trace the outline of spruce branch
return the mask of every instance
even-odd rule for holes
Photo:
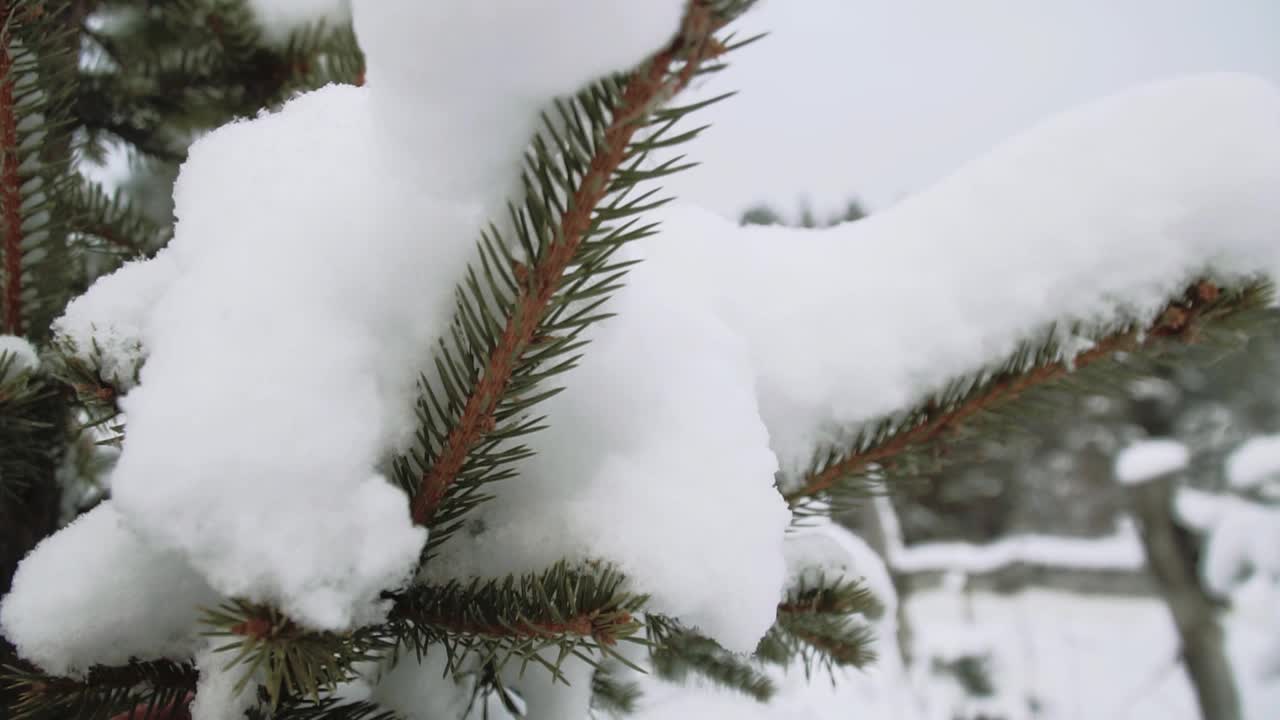
[[[0,350],[0,383],[0,504],[17,503],[23,493],[39,483],[45,482],[56,454],[54,449],[61,435],[60,427],[52,420],[61,414],[60,396],[56,389],[43,379],[32,375],[29,371],[16,372],[14,368],[16,357]],[[0,519],[5,517],[4,507],[0,507]]]
[[[324,698],[317,701],[307,701],[283,707],[270,714],[256,709],[250,709],[248,716],[252,720],[397,720],[398,715],[369,701],[343,701],[336,698]]]
[[[77,45],[69,20],[71,12],[68,2],[37,2],[33,0],[7,0],[0,3],[0,167],[0,331],[42,340],[54,315],[61,310],[70,294],[65,246],[67,210],[63,205],[63,189],[73,181],[70,111],[76,80]]]
[[[275,609],[240,601],[234,601],[206,612],[204,622],[210,629],[205,632],[205,636],[227,638],[228,642],[215,648],[213,652],[233,654],[224,669],[244,668],[234,690],[242,693],[251,683],[261,679],[272,709],[278,707],[284,697],[306,698],[319,703],[322,691],[331,692],[340,684],[356,677],[353,668],[356,663],[375,660],[385,646],[378,642],[355,643],[350,635],[315,632],[302,628]]]
[[[430,645],[441,645],[448,656],[448,668],[459,671],[464,660],[473,657],[500,670],[512,659],[520,661],[522,670],[530,664],[542,665],[556,677],[561,677],[560,665],[572,655],[594,666],[607,657],[629,664],[616,650],[620,642],[635,642],[644,625],[637,619],[648,597],[626,591],[624,575],[607,566],[575,567],[563,561],[545,571],[497,580],[452,581],[442,586],[418,585],[397,596],[386,627],[377,632],[397,642],[407,642],[421,656]]]
[[[89,250],[113,255],[120,261],[151,256],[168,242],[172,228],[159,225],[139,212],[121,192],[107,193],[96,183],[83,182],[76,185],[69,194],[67,204],[74,218],[70,224],[73,240],[82,244]]]
[[[786,596],[778,606],[779,617],[799,615],[842,615],[861,614],[872,619],[880,618],[884,612],[883,604],[863,581],[850,580],[842,576],[833,580],[821,574],[814,582],[805,577],[797,587],[788,589]]]
[[[787,663],[798,656],[808,674],[817,666],[832,672],[837,667],[865,667],[876,660],[873,648],[875,637],[874,629],[856,616],[837,616],[821,614],[791,614],[782,616],[762,641],[757,653],[760,657],[769,659],[786,658]]]
[[[483,274],[488,288],[483,290],[474,268],[468,275],[468,291],[460,291],[459,313],[454,325],[454,353],[445,348],[438,366],[447,406],[424,379],[425,448],[417,481],[402,482],[413,495],[412,516],[418,524],[439,525],[439,511],[461,478],[483,481],[506,476],[505,467],[527,454],[522,450],[493,457],[491,437],[512,438],[534,431],[538,423],[506,426],[503,421],[536,405],[556,391],[533,391],[539,380],[565,371],[576,364],[577,334],[600,316],[591,314],[618,285],[627,267],[606,262],[618,245],[653,232],[651,227],[634,228],[634,216],[658,206],[646,195],[623,205],[628,192],[638,183],[684,169],[676,162],[648,171],[640,163],[653,146],[633,142],[654,116],[668,128],[692,109],[656,109],[687,86],[702,62],[725,51],[713,36],[725,22],[705,0],[694,0],[674,42],[623,81],[607,80],[580,95],[574,104],[559,103],[557,109],[568,130],[560,132],[548,117],[545,132],[535,139],[526,181],[529,197],[523,210],[511,210],[529,264],[514,260],[495,226],[482,243]],[[597,298],[566,318],[565,307]],[[449,530],[432,535],[433,546],[448,536]],[[482,498],[468,498],[459,507],[463,511]],[[611,194],[617,200],[610,206],[600,207]],[[617,229],[607,223],[633,219]],[[443,520],[452,522],[461,513],[454,511]]]
[[[19,174],[21,159],[18,150],[17,126],[19,121],[15,99],[15,76],[10,25],[17,9],[6,2],[0,2],[0,13],[4,18],[3,32],[0,36],[0,152],[4,153],[0,166],[0,214],[3,218],[3,264],[4,286],[2,326],[7,334],[23,335],[23,275],[21,266],[23,233],[21,210],[21,178]]]
[[[190,702],[194,699],[194,695],[190,694],[184,697],[162,705],[140,704],[129,710],[113,716],[111,720],[191,720]]]
[[[120,421],[121,415],[119,401],[124,389],[137,383],[141,368],[141,360],[132,368],[130,378],[110,376],[104,369],[102,349],[94,339],[86,352],[70,337],[56,336],[51,344],[52,352],[48,353],[45,366],[47,373],[60,382],[69,392],[72,404],[82,411],[73,421],[73,426],[80,431],[99,429],[101,437],[96,443],[120,446],[124,438],[124,424]],[[136,349],[138,357],[142,359],[142,349],[139,341]]]
[[[236,118],[251,117],[264,108],[276,107],[296,93],[332,82],[357,83],[363,74],[363,58],[350,27],[309,26],[292,33],[284,47],[263,44],[257,21],[242,0],[169,0],[140,9],[133,3],[107,5],[102,9],[119,21],[102,27],[85,22],[78,29],[101,53],[100,60],[82,70],[74,117],[92,143],[101,144],[102,135],[113,136],[138,153],[170,165],[181,162],[193,137]]]
[[[874,661],[872,646],[875,639],[873,629],[867,621],[876,619],[884,614],[884,606],[863,582],[850,580],[841,576],[834,579],[820,573],[816,578],[808,576],[802,577],[798,585],[789,589],[778,607],[777,621],[757,647],[756,657],[763,661],[786,666],[799,658],[808,674],[818,665],[830,671],[837,667],[863,667]]]
[[[184,708],[195,690],[198,675],[192,666],[163,661],[151,662],[136,662],[120,667],[94,667],[81,679],[52,676],[25,665],[6,665],[0,672],[0,682],[16,694],[18,701],[11,709],[13,720],[113,720],[120,716],[134,720],[162,720],[173,717],[175,708]]]
[[[858,482],[873,470],[883,475],[898,465],[917,461],[922,453],[937,455],[948,441],[1010,410],[1028,395],[1095,369],[1110,370],[1117,358],[1161,353],[1177,347],[1214,342],[1229,344],[1239,340],[1231,335],[1220,337],[1213,332],[1252,319],[1272,294],[1270,285],[1259,280],[1236,289],[1225,289],[1207,280],[1196,283],[1145,326],[1132,323],[1093,338],[1087,350],[1070,356],[1064,351],[1057,328],[1051,328],[1044,340],[1028,343],[994,370],[959,379],[920,406],[900,416],[883,419],[857,434],[848,444],[819,451],[808,473],[796,486],[783,488],[783,495],[798,515],[830,512],[830,501],[852,498],[866,491]],[[1076,337],[1087,333],[1079,327],[1073,329]]]
[[[624,590],[625,577],[609,567],[575,568],[562,561],[546,571],[502,579],[415,586],[399,594],[387,594],[391,609],[386,622],[345,633],[317,632],[301,627],[273,608],[235,600],[205,613],[206,636],[228,640],[214,651],[228,654],[227,670],[240,669],[237,692],[261,684],[272,709],[322,701],[324,694],[356,676],[355,664],[378,660],[407,647],[422,657],[433,647],[446,652],[449,670],[459,673],[471,658],[500,671],[511,661],[520,662],[522,671],[531,664],[544,667],[556,678],[563,678],[560,667],[571,655],[594,665],[609,657],[627,663],[617,652],[619,642],[635,642],[644,625],[636,619],[648,597]]]
[[[616,717],[622,717],[635,712],[642,694],[641,688],[637,683],[620,680],[609,665],[602,665],[593,672],[592,682],[591,711],[606,713]]]
[[[651,654],[653,668],[658,677],[677,683],[687,682],[691,675],[697,675],[723,687],[740,692],[762,702],[768,701],[776,692],[777,688],[771,679],[748,657],[729,652],[714,641],[682,627],[678,623],[662,617],[650,617],[649,622],[649,637],[654,650]]]

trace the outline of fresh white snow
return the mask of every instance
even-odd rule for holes
[[[1232,487],[1238,490],[1262,489],[1266,485],[1280,483],[1280,435],[1271,435],[1251,438],[1241,445],[1227,460],[1226,469],[1227,478]]]
[[[489,9],[404,2],[357,3],[355,21],[370,64],[364,88],[330,86],[298,98],[277,113],[223,127],[194,144],[174,190],[178,223],[174,242],[153,261],[128,265],[72,305],[58,330],[82,352],[100,349],[108,373],[126,385],[141,351],[147,353],[142,383],[121,401],[129,420],[128,438],[112,480],[116,506],[135,528],[163,546],[179,549],[221,594],[277,604],[297,620],[318,628],[341,629],[377,619],[379,592],[405,582],[426,536],[410,522],[404,497],[378,471],[389,451],[406,443],[413,429],[414,382],[447,322],[453,293],[481,225],[504,198],[541,105],[553,94],[571,92],[597,74],[635,64],[674,33],[684,3],[594,3],[584,16],[577,0],[494,15]],[[534,22],[557,27],[572,16],[585,45],[567,56],[545,44],[559,33],[530,33]]]
[[[1118,481],[1126,485],[1137,485],[1184,470],[1189,463],[1190,455],[1186,446],[1177,440],[1167,439],[1157,439],[1139,442],[1125,449],[1118,455],[1115,465],[1115,474]]]
[[[1012,140],[928,190],[864,220],[824,230],[739,227],[693,207],[668,211],[664,233],[645,245],[650,262],[700,294],[750,348],[763,415],[783,470],[793,473],[808,463],[815,448],[844,437],[851,426],[896,413],[939,391],[956,377],[975,374],[1012,355],[1021,343],[1045,337],[1050,326],[1100,328],[1147,323],[1193,281],[1205,275],[1226,284],[1280,268],[1280,133],[1280,90],[1265,81],[1235,74],[1191,76],[1147,86],[1067,112]],[[1086,345],[1066,342],[1076,353]]]
[[[452,540],[426,569],[434,576],[498,575],[539,570],[564,557],[602,559],[617,564],[641,592],[652,594],[651,610],[676,616],[732,649],[749,652],[773,622],[784,577],[782,541],[790,516],[774,487],[776,465],[752,390],[752,378],[742,344],[715,318],[642,264],[611,308],[621,321],[599,325],[580,367],[568,379],[566,391],[546,404],[549,429],[531,439],[537,454],[522,466],[520,477],[501,486],[498,497],[475,513],[480,532]],[[725,603],[727,588],[732,588],[733,602]]]
[[[1046,535],[1012,535],[983,545],[959,542],[933,542],[907,546],[891,546],[889,554],[891,564],[896,571],[909,573],[931,571],[977,574],[989,573],[1019,563],[1055,567],[1088,569],[1139,570],[1146,564],[1143,549],[1132,523],[1122,522],[1114,534],[1099,538],[1076,538]]]
[[[7,362],[7,366],[0,371],[0,384],[26,371],[34,371],[39,368],[40,362],[37,350],[30,342],[21,337],[10,335],[0,335],[0,354]]]
[[[126,392],[134,387],[145,358],[143,338],[147,336],[146,326],[157,303],[172,284],[179,272],[172,253],[163,252],[149,261],[130,261],[113,273],[96,281],[91,292],[72,300],[63,314],[53,325],[61,352],[80,357],[89,367],[97,367],[103,378],[121,392]]]
[[[112,501],[106,501],[42,542],[20,566],[13,580],[13,588],[0,605],[0,629],[23,656],[51,673],[76,676],[95,664],[118,665],[131,659],[188,658],[200,644],[196,624],[201,608],[216,604],[219,598],[178,553],[145,541],[127,525]]]

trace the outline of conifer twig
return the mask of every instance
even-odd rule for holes
[[[180,719],[196,689],[198,674],[194,666],[166,661],[134,662],[118,667],[97,666],[90,669],[84,678],[53,677],[22,662],[0,668],[0,686],[6,686],[15,693],[18,702],[8,709],[15,720],[51,717],[71,717],[89,720],[113,720],[121,716],[137,720]]]
[[[111,718],[111,720],[191,720],[190,704],[194,698],[194,693],[189,693],[183,698],[171,701],[157,707],[152,707],[144,703],[139,704],[130,710],[119,713]]]
[[[0,0],[0,21],[4,22],[0,36],[0,155],[0,204],[2,208],[3,236],[2,241],[4,282],[3,315],[0,324],[7,334],[22,335],[22,237],[20,161],[18,149],[15,95],[14,60],[9,45],[12,38],[9,23],[14,10],[6,0]]]
[[[1061,378],[1076,370],[1109,358],[1120,352],[1140,349],[1160,340],[1176,340],[1188,343],[1195,341],[1200,316],[1221,296],[1221,288],[1205,280],[1190,288],[1181,300],[1171,303],[1145,331],[1134,329],[1116,333],[1099,340],[1089,349],[1069,359],[1037,366],[1026,372],[1009,374],[990,383],[958,405],[944,411],[928,411],[923,421],[878,443],[856,452],[808,476],[800,486],[784,493],[784,497],[793,506],[830,491],[843,479],[873,464],[882,464],[909,450],[938,439],[980,413],[1013,400],[1032,389]]]
[[[508,639],[530,639],[589,638],[602,645],[616,645],[623,633],[629,633],[637,623],[631,613],[621,608],[605,612],[583,612],[556,620],[537,621],[525,620],[507,624],[471,622],[451,615],[427,616],[414,618],[414,620],[457,635],[498,637]]]
[[[464,466],[468,455],[496,426],[496,412],[519,359],[534,342],[539,323],[548,311],[578,248],[591,231],[595,209],[609,192],[611,178],[627,159],[627,149],[649,110],[684,89],[693,77],[700,63],[724,51],[711,35],[720,28],[705,0],[693,1],[682,28],[670,46],[650,60],[644,68],[631,78],[604,134],[604,139],[577,187],[560,222],[556,237],[533,268],[516,267],[522,286],[498,342],[489,355],[479,382],[468,396],[458,422],[449,433],[440,452],[423,476],[412,504],[412,517],[417,524],[428,524]],[[683,57],[686,63],[680,75],[669,79],[672,66]]]

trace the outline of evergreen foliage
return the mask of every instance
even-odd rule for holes
[[[0,329],[44,344],[46,369],[0,381],[0,516],[55,517],[58,462],[77,434],[92,430],[102,442],[118,442],[127,429],[117,422],[119,384],[136,378],[107,377],[91,351],[48,344],[49,324],[73,295],[126,259],[154,254],[172,236],[172,217],[125,193],[108,193],[77,170],[120,146],[163,188],[195,135],[329,81],[360,83],[363,63],[349,28],[309,28],[282,45],[265,44],[241,0],[102,0],[86,3],[22,0],[1,4],[5,25],[0,40],[0,228]],[[422,371],[416,444],[394,462],[395,480],[410,497],[413,520],[431,530],[423,564],[446,542],[462,542],[458,531],[499,482],[519,482],[516,464],[532,453],[525,440],[546,425],[538,410],[587,349],[583,332],[609,314],[608,299],[623,283],[630,263],[617,260],[618,248],[656,232],[649,213],[666,203],[659,181],[692,165],[683,159],[652,161],[703,132],[688,119],[724,96],[684,105],[673,100],[696,78],[721,70],[728,54],[750,41],[723,32],[755,0],[693,0],[676,40],[634,71],[604,79],[555,104],[528,148],[522,199],[487,227],[461,286],[450,331]],[[264,698],[251,716],[292,720],[383,720],[391,714],[371,703],[340,700],[332,691],[358,676],[361,663],[444,652],[449,671],[514,707],[500,679],[504,668],[562,676],[562,665],[572,657],[592,664],[595,705],[621,715],[635,708],[638,692],[619,669],[637,664],[621,643],[643,646],[657,675],[678,681],[695,674],[762,700],[775,691],[762,663],[803,662],[806,668],[865,667],[874,657],[867,618],[884,610],[857,578],[832,577],[791,588],[755,658],[737,656],[674,620],[646,611],[647,596],[632,590],[620,572],[603,561],[579,566],[562,563],[530,575],[436,585],[424,583],[385,596],[391,609],[385,622],[343,634],[308,631],[274,608],[235,599],[206,612],[205,627],[246,687]],[[1249,318],[1269,298],[1266,284],[1221,289],[1206,282],[1193,287],[1146,327],[1071,328],[1070,338],[1087,337],[1093,346],[1068,363],[1063,334],[1054,328],[994,369],[962,379],[921,406],[866,428],[852,428],[847,442],[820,453],[805,477],[784,479],[780,488],[798,515],[828,513],[855,499],[868,481],[898,480],[945,459],[939,452],[961,430],[1000,432],[1052,382],[1083,381],[1094,367],[1104,382],[1120,371],[1117,354],[1162,350],[1168,343],[1207,342]],[[193,667],[164,661],[92,668],[83,679],[47,676],[4,651],[3,700],[18,719],[171,717],[191,698],[197,678]],[[2,527],[4,558],[17,557],[53,528],[52,518],[21,538]],[[861,216],[853,203],[843,221]]]
[[[1247,336],[1240,331],[1270,321],[1266,309],[1274,292],[1268,281],[1260,279],[1238,288],[1221,288],[1207,280],[1195,284],[1144,327],[1136,324],[1115,328],[1048,328],[1039,341],[1026,343],[1004,362],[977,375],[955,379],[947,388],[910,410],[852,430],[848,441],[819,451],[802,478],[783,480],[782,491],[800,518],[809,513],[838,512],[863,499],[875,484],[911,479],[963,458],[951,452],[961,440],[980,434],[1018,433],[1033,416],[1069,406],[1069,400],[1080,393],[1115,394],[1125,380],[1142,376],[1155,358],[1177,353],[1182,362],[1209,362],[1239,348]],[[1081,344],[1088,349],[1076,355],[1064,343]]]
[[[642,693],[638,684],[618,679],[611,666],[606,663],[597,668],[592,677],[592,707],[594,711],[620,717],[634,712]]]

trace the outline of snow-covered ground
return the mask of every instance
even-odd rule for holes
[[[835,688],[821,672],[807,682],[801,670],[780,678],[781,696],[767,707],[722,691],[687,693],[672,689],[650,688],[642,720],[679,720],[698,718],[742,718],[746,720],[1152,720],[1196,720],[1201,716],[1180,659],[1172,624],[1164,605],[1154,598],[1083,595],[1034,589],[1013,596],[941,590],[912,595],[906,607],[916,642],[917,661],[910,673],[901,674],[892,655],[894,638],[882,638],[883,659],[876,667],[841,678]],[[1280,715],[1280,676],[1268,683],[1259,683],[1256,660],[1262,644],[1274,635],[1253,613],[1244,610],[1226,618],[1232,658],[1237,667],[1247,720],[1273,720]],[[983,701],[969,697],[940,665],[967,655],[989,656],[988,670],[995,694]]]
[[[906,608],[919,638],[935,658],[985,651],[991,655],[990,672],[998,703],[1006,718],[1150,720],[1191,720],[1198,717],[1193,695],[1177,656],[1177,642],[1166,608],[1154,599],[1087,596],[1047,591],[1030,591],[1010,596],[933,592],[910,598]],[[946,690],[937,675],[916,672],[913,678],[921,700],[924,718],[953,718],[960,693]]]

